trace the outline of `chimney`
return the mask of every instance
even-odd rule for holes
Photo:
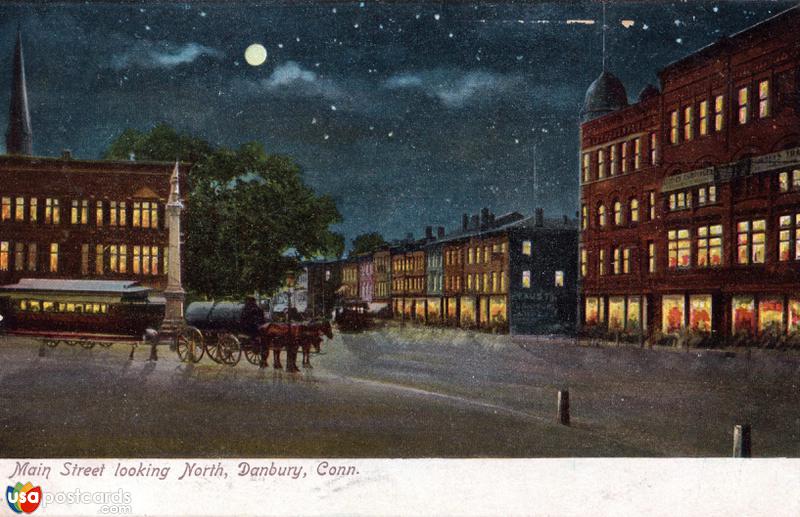
[[[439,226],[437,229],[437,238],[441,239],[445,237],[445,227],[443,226]]]
[[[535,226],[540,227],[542,227],[544,218],[543,215],[543,209],[541,208],[536,208],[535,211]]]
[[[467,213],[462,214],[462,230],[467,230],[469,226],[469,217]]]
[[[470,229],[478,229],[480,225],[479,215],[473,215],[472,214],[471,219]]]
[[[494,226],[495,220],[495,214],[492,212],[490,212],[489,215],[489,226]]]
[[[72,158],[71,151],[68,149],[64,149],[62,150],[61,159],[64,160],[71,160]]]
[[[569,224],[569,220],[567,215],[565,213],[563,216],[563,221],[565,226]]]
[[[432,226],[426,226],[425,229],[425,236],[426,240],[433,240],[433,230]]]
[[[484,229],[488,227],[489,221],[489,216],[490,212],[488,208],[485,207],[481,209],[480,216],[480,225],[481,229]]]

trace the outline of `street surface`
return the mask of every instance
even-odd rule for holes
[[[733,424],[748,422],[752,425],[753,456],[800,456],[800,356],[767,351],[725,357],[723,353],[576,346],[574,342],[509,338],[454,330],[393,327],[359,334],[336,334],[311,361],[315,368],[294,375],[270,368],[263,371],[243,361],[235,368],[217,365],[206,358],[197,365],[182,364],[167,347],[160,347],[160,361],[147,362],[148,350],[139,348],[133,361],[128,361],[129,346],[87,350],[60,345],[41,356],[34,340],[8,337],[0,340],[0,457],[109,457],[118,456],[181,457],[194,456],[359,457],[730,456]],[[562,386],[570,389],[572,426],[555,424],[557,390]]]

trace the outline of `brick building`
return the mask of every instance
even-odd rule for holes
[[[794,8],[721,40],[663,68],[659,73],[660,89],[649,85],[630,106],[622,83],[606,70],[587,90],[581,129],[581,307],[583,324],[617,332],[675,334],[686,328],[705,335],[724,336],[800,330],[800,93],[800,36],[795,28],[800,20],[800,9]]]

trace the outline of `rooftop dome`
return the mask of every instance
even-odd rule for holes
[[[585,122],[622,108],[628,106],[627,94],[621,81],[612,74],[604,70],[600,75],[589,87],[586,94],[581,114],[583,121]]]
[[[653,84],[648,84],[643,88],[639,94],[638,101],[642,102],[659,95],[659,89],[652,85]]]

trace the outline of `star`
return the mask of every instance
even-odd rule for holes
[[[434,14],[434,19],[437,21],[441,20],[440,19],[440,14]]]

